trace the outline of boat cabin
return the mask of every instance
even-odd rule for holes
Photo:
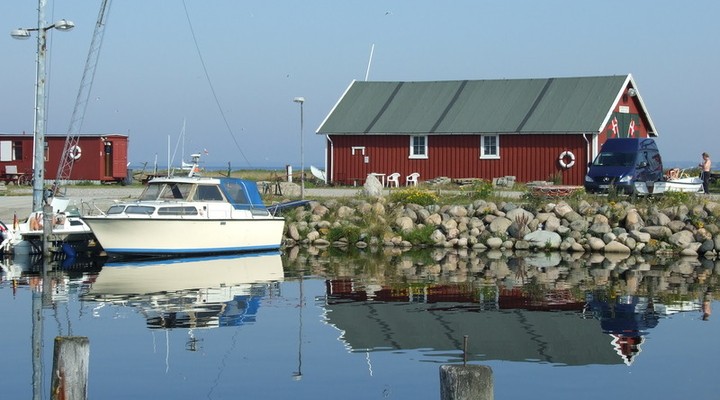
[[[159,178],[151,180],[136,202],[114,205],[108,210],[107,215],[116,215],[120,214],[148,216],[152,215],[163,216],[195,216],[204,217],[208,212],[208,207],[216,208],[217,205],[226,205],[235,210],[248,210],[254,215],[269,215],[269,212],[263,203],[255,182],[234,178]]]

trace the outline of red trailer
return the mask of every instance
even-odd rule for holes
[[[74,158],[73,168],[68,180],[74,182],[84,181],[99,182],[113,182],[124,183],[128,175],[128,136],[119,134],[86,134],[80,135],[77,145],[70,149],[67,155],[62,155],[67,135],[57,134],[45,134],[45,181],[53,181],[56,177],[60,162],[63,156]],[[0,133],[0,179],[8,183],[29,184],[32,179],[34,147],[34,138],[32,134],[6,134]]]

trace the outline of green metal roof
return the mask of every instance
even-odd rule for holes
[[[318,129],[318,134],[418,134],[537,133],[587,133],[601,130],[628,82],[632,79],[630,75],[614,76],[531,79],[442,81],[418,82],[376,82],[354,81]]]

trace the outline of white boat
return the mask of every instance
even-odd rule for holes
[[[703,181],[698,177],[687,177],[685,178],[679,178],[654,182],[636,182],[635,187],[636,193],[642,195],[655,194],[659,194],[667,192],[681,192],[694,193],[703,192]]]
[[[7,226],[0,222],[0,252],[22,254],[42,254],[42,242],[45,223],[51,223],[49,242],[57,244],[64,243],[85,243],[92,238],[92,232],[88,225],[83,221],[77,208],[68,198],[52,197],[50,203],[52,214],[46,219],[43,211],[31,212],[27,219],[22,222],[15,217],[11,226]]]
[[[130,256],[141,255],[169,256],[271,250],[280,249],[285,219],[273,215],[263,203],[256,182],[235,178],[216,178],[199,176],[195,167],[186,176],[156,178],[148,182],[148,186],[137,200],[115,204],[102,216],[84,216],[83,220],[88,224],[99,243],[108,255]],[[193,153],[193,160],[196,167],[200,156]]]
[[[327,183],[326,173],[318,168],[314,166],[311,165],[310,169],[313,176],[317,179],[326,183]]]

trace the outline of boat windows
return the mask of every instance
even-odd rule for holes
[[[141,195],[140,194],[139,200],[143,200],[147,201],[156,200],[158,199],[159,194],[164,186],[164,184],[160,183],[150,183],[145,189]]]
[[[193,185],[188,183],[172,183],[167,185],[161,193],[159,199],[164,200],[177,200],[186,199]]]
[[[154,207],[148,206],[131,205],[126,208],[125,213],[128,214],[152,215],[155,209]]]
[[[214,185],[199,185],[196,190],[194,198],[195,201],[223,201],[224,199],[218,187]]]
[[[123,213],[124,209],[125,211],[125,206],[123,205],[114,205],[110,207],[107,212],[108,215],[114,215]]]
[[[241,204],[246,205],[250,203],[247,195],[245,189],[239,182],[230,181],[223,183],[223,188],[226,194],[230,199],[232,203],[237,204]]]
[[[191,206],[184,206],[182,207],[160,207],[158,210],[158,215],[170,215],[174,216],[181,215],[198,215],[198,212],[196,208]]]

